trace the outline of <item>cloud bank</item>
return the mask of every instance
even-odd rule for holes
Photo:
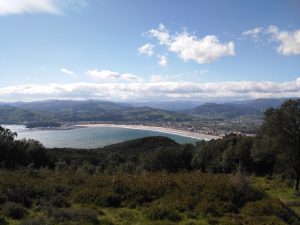
[[[84,82],[65,84],[53,84],[45,85],[35,84],[10,86],[0,88],[0,97],[1,101],[27,101],[49,99],[101,99],[118,101],[123,100],[148,100],[179,99],[246,99],[257,98],[280,97],[300,97],[300,77],[293,81],[280,83],[266,81],[262,82],[251,81],[229,82],[204,83],[186,82],[170,82],[162,81],[159,76],[153,76],[150,82],[143,82],[123,83],[119,82],[109,83],[88,83]],[[121,76],[119,75],[111,75],[114,76]]]

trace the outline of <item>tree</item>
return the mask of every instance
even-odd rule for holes
[[[253,166],[253,161],[250,154],[254,139],[253,137],[248,137],[240,135],[235,134],[227,135],[221,139],[215,140],[198,142],[196,147],[197,149],[194,155],[193,159],[192,164],[195,169],[200,169],[204,172],[208,171],[213,172],[222,172],[229,173],[238,171],[245,172],[252,172]]]
[[[16,140],[17,134],[8,129],[4,128],[0,126],[0,161],[4,167],[9,168],[13,168],[17,166],[26,166],[32,163],[34,167],[38,168],[42,166],[45,166],[49,164],[49,159],[46,151],[43,145],[39,141],[29,139],[29,140],[24,139],[22,140]]]
[[[17,133],[13,132],[12,131],[1,126],[0,127],[0,142],[1,146],[3,144],[12,143],[15,139],[15,138],[17,135]]]
[[[265,153],[272,152],[276,157],[277,162],[281,163],[281,166],[286,167],[283,169],[292,170],[295,180],[295,190],[299,191],[300,175],[300,99],[292,99],[284,102],[279,109],[269,108],[265,113],[264,122],[260,136],[262,140],[260,141],[267,143],[267,145],[261,146],[260,151],[258,151],[262,156],[264,152]],[[259,155],[256,151],[253,155]]]
[[[49,164],[49,160],[44,146],[38,141],[31,139],[24,139],[20,141],[17,141],[20,150],[21,148],[25,153],[26,160],[25,165],[33,164],[34,167],[38,168],[42,166],[45,166]]]
[[[14,159],[16,155],[15,153],[14,155],[14,144],[17,134],[8,129],[4,128],[5,127],[0,126],[0,161],[2,164],[2,166],[13,166],[15,160]]]

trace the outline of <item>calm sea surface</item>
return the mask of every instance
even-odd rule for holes
[[[39,141],[45,146],[49,148],[58,147],[83,148],[95,148],[117,143],[133,139],[150,136],[163,136],[168,137],[174,140],[179,143],[195,143],[200,140],[171,134],[169,134],[153,131],[149,131],[132,129],[124,128],[100,127],[90,128],[79,128],[67,130],[49,130],[27,129],[23,126],[19,125],[1,125],[12,130],[13,131],[18,133],[18,139],[27,138],[34,139]]]

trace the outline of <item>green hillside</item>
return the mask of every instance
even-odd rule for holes
[[[44,122],[67,122],[90,121],[116,121],[139,122],[148,122],[171,121],[186,121],[191,120],[191,117],[186,115],[162,110],[145,107],[133,107],[126,105],[118,104],[110,102],[94,101],[60,101],[57,100],[53,101],[38,102],[26,103],[17,103],[0,106],[0,123],[21,123]]]

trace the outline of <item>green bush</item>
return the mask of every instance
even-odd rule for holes
[[[238,211],[235,205],[229,202],[215,201],[203,201],[199,203],[195,210],[200,214],[201,214],[204,216],[220,217],[227,213],[237,213]]]
[[[254,202],[250,202],[246,204],[245,205],[241,210],[241,214],[251,218],[252,217],[258,218],[261,217],[270,216],[277,217],[277,220],[291,224],[294,222],[294,217],[293,213],[284,206],[283,207],[282,203],[277,200],[269,198]]]
[[[7,217],[9,217],[13,219],[21,219],[25,217],[28,214],[25,208],[21,205],[17,203],[10,202],[6,202],[8,203],[5,203],[2,209],[4,213]]]
[[[242,223],[242,218],[240,216],[236,215],[232,215],[228,214],[230,215],[225,215],[224,217],[220,218],[219,223],[221,225],[242,225],[245,223]]]
[[[230,177],[231,179],[231,181],[234,186],[234,194],[232,198],[232,200],[236,205],[240,207],[244,205],[247,202],[251,202],[255,201],[260,200],[265,196],[263,192],[253,187],[252,186],[246,177],[238,173]]]
[[[99,223],[97,224],[102,225],[114,225],[114,223],[108,218],[101,218],[100,220],[99,218]]]
[[[198,215],[197,213],[192,211],[188,211],[187,213],[187,217],[191,219],[197,219]]]
[[[181,220],[182,220],[182,218],[178,211],[168,206],[164,205],[153,205],[148,211],[148,218],[152,220],[162,220],[166,219],[170,221],[177,222]]]
[[[3,215],[0,215],[0,225],[8,225],[7,221],[6,220]]]
[[[7,201],[19,203],[25,206],[26,207],[30,207],[32,204],[32,199],[30,199],[38,194],[36,192],[33,188],[26,185],[18,184],[12,184],[7,187],[3,194]]]
[[[38,210],[48,210],[52,208],[67,208],[71,206],[71,205],[68,200],[64,197],[60,196],[54,196],[49,199],[50,198],[41,198],[35,201],[36,205],[35,209]]]
[[[103,194],[102,196],[98,196],[96,199],[96,205],[106,207],[120,207],[121,205],[121,196],[120,196],[116,194],[112,193],[113,194]]]
[[[219,220],[215,218],[209,217],[207,219],[208,224],[213,225],[218,225],[219,224]]]
[[[277,217],[275,216],[259,216],[255,217],[249,217],[243,218],[242,222],[241,224],[258,225],[291,225],[289,224],[294,225],[294,223],[286,223]],[[298,224],[300,223],[295,223]]]
[[[39,217],[37,218],[29,218],[22,221],[21,221],[20,225],[54,225],[54,222],[49,219],[43,217]]]
[[[124,211],[123,211],[119,213],[119,216],[122,221],[134,221],[135,219],[135,215],[130,211],[126,211],[128,210]]]
[[[70,221],[75,221],[84,223],[85,222],[89,222],[95,224],[97,224],[98,220],[97,219],[97,215],[93,210],[84,208],[80,209],[77,209],[67,208],[65,209],[58,209],[54,210],[53,214],[53,218],[57,221],[59,222]]]

